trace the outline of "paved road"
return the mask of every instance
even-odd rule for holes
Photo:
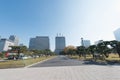
[[[0,80],[120,80],[120,66],[106,66],[90,65],[84,65],[82,66],[69,66],[53,67],[40,67],[30,68],[26,68],[10,69],[0,69]]]
[[[76,59],[71,59],[66,56],[58,56],[53,59],[46,61],[42,63],[39,63],[33,66],[30,67],[51,67],[54,66],[52,67],[57,66],[74,66],[83,65],[84,61],[74,60]]]
[[[120,66],[115,65],[113,66],[106,66],[100,65],[102,66],[96,65],[81,65],[85,62],[71,59],[67,58],[69,57],[64,56],[59,56],[55,58],[33,66],[35,68],[24,68],[8,69],[0,69],[0,80],[120,80],[120,75],[119,77],[120,71]],[[56,67],[56,66],[60,66],[58,67]],[[77,66],[80,65],[82,66]],[[55,67],[51,67],[52,66],[53,66]],[[49,68],[48,66],[49,66],[50,66]]]

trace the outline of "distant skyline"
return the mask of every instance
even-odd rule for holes
[[[29,44],[29,39],[36,36],[49,36],[50,40],[51,48],[53,51],[55,48],[55,38],[57,35],[57,33],[61,33],[66,39],[66,45],[70,45],[79,46],[81,42],[81,37],[82,37],[86,40],[90,40],[92,44],[96,41],[99,40],[114,40],[115,38],[113,33],[116,29],[120,27],[120,0],[0,0],[0,36],[3,38],[7,38],[11,35],[15,35],[19,37],[20,38],[20,42],[28,46]]]
[[[116,40],[119,41],[120,41],[120,28],[118,28],[118,29],[114,31],[114,35]]]

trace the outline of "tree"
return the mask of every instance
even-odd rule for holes
[[[76,54],[76,48],[75,47],[70,45],[70,46],[65,47],[64,49],[64,53],[67,55],[71,55],[71,56]]]
[[[39,56],[39,57],[43,55],[45,55],[47,57],[49,54],[50,56],[55,54],[50,50],[48,49],[42,50],[38,50],[34,49],[36,50],[31,50],[31,52],[32,52],[34,56]]]
[[[117,53],[118,53],[120,59],[120,42],[118,42],[116,46]]]
[[[20,52],[22,53],[26,53],[28,50],[26,46],[20,46]]]
[[[35,50],[31,50],[32,54],[32,56],[35,56],[40,55],[40,50],[39,50],[33,49]]]
[[[7,52],[1,52],[0,54],[0,58],[4,58],[5,57],[5,53]]]
[[[87,49],[83,46],[78,46],[77,49],[77,55],[78,53],[80,59],[81,56],[85,56],[83,57],[86,58],[86,53],[85,49]]]
[[[20,53],[26,53],[28,49],[27,48],[26,46],[11,46],[10,45],[11,49],[9,52],[19,53],[18,54],[18,59],[20,57]]]
[[[11,48],[10,52],[11,51],[12,52],[16,52],[23,53],[27,51],[28,50],[26,46],[10,46]]]
[[[109,57],[109,53],[111,52],[111,49],[107,46],[111,44],[110,43],[109,41],[103,41],[103,42],[98,44],[97,47],[97,49],[98,53],[99,53],[106,57]]]
[[[110,45],[112,46],[113,51],[118,53],[120,59],[120,42],[119,42],[115,40],[112,41],[110,41]]]
[[[109,42],[111,43],[110,44],[112,48],[112,52],[117,53],[117,47],[118,41],[114,40]]]
[[[89,53],[92,54],[93,58],[94,57],[94,53],[97,52],[97,46],[96,45],[92,45],[88,47]]]

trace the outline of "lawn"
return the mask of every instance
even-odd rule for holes
[[[47,57],[44,57],[34,58],[23,60],[9,60],[4,62],[0,62],[0,69],[13,68],[18,68],[27,66],[31,64],[39,62],[46,59],[53,58],[55,56],[51,56]]]
[[[80,59],[78,55],[73,55],[68,57],[72,59],[84,60],[84,57],[82,56],[81,55]],[[86,55],[86,60],[92,59],[92,55]]]
[[[108,55],[110,56],[107,58],[105,58],[105,60],[110,61],[120,61],[120,59],[118,55],[119,54],[112,53]],[[74,55],[72,56],[68,56],[72,59],[75,59],[84,60],[84,57],[80,57],[80,59],[78,55]],[[92,55],[86,55],[86,60],[92,59],[93,58]]]
[[[114,53],[108,55],[110,56],[107,58],[105,59],[109,61],[115,61],[113,60],[119,61],[120,59],[118,55],[119,54],[112,54]]]

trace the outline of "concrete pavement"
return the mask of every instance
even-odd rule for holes
[[[120,75],[119,77],[120,71],[120,66],[106,66],[90,65],[85,65],[83,66],[70,66],[54,67],[48,67],[32,68],[26,68],[10,69],[1,69],[0,72],[0,80],[120,80]]]

